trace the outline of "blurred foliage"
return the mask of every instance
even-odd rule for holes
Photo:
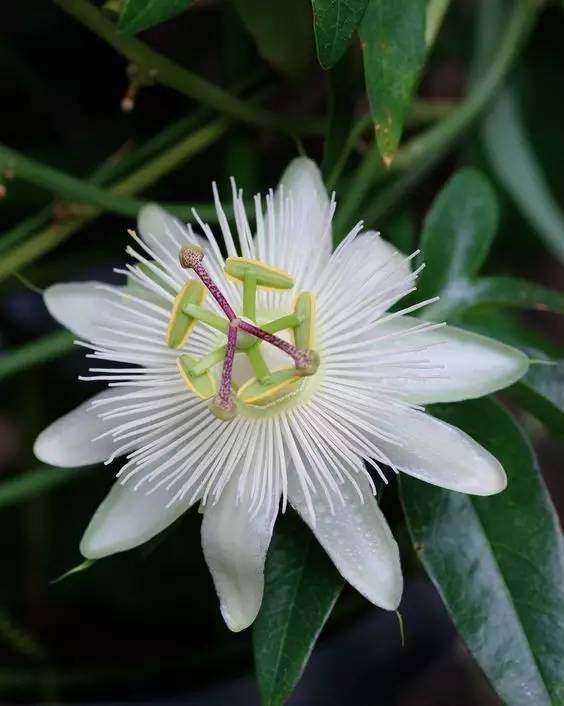
[[[471,402],[436,410],[499,454],[514,484],[499,498],[475,501],[411,481],[403,484],[403,501],[415,548],[473,654],[505,702],[545,704],[564,704],[554,665],[562,656],[562,552],[560,530],[525,433],[533,428],[536,442],[564,434],[563,311],[564,102],[561,97],[563,6],[532,0],[408,0],[302,0],[263,2],[244,0],[126,0],[104,4],[78,0],[30,0],[4,10],[0,44],[2,113],[0,232],[0,426],[2,582],[0,586],[0,697],[50,700],[164,694],[250,671],[253,658],[252,634],[232,635],[224,628],[201,552],[198,513],[191,512],[149,546],[98,562],[51,583],[80,564],[77,544],[87,520],[112,482],[114,469],[39,469],[30,449],[40,429],[94,392],[76,383],[85,361],[48,317],[37,290],[59,280],[116,278],[111,269],[122,261],[127,229],[141,203],[156,199],[187,218],[193,204],[208,218],[212,180],[226,194],[232,173],[248,193],[274,185],[288,160],[302,150],[322,164],[327,184],[337,192],[336,242],[360,217],[406,252],[420,246],[427,265],[417,297],[443,296],[427,313],[525,349],[535,362],[527,376],[503,397],[523,428],[493,401]],[[281,523],[267,561],[267,595],[254,635],[254,651],[264,704],[281,704],[296,683],[342,586],[335,572],[303,526],[290,516]],[[407,542],[397,497],[390,493],[382,501],[402,541],[408,581],[420,569]],[[344,591],[326,629],[337,632],[348,618],[370,610],[352,591]],[[312,581],[290,586],[297,562]],[[519,671],[500,674],[499,654],[509,658]],[[553,487],[562,498],[562,476]]]

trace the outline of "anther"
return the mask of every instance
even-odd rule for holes
[[[211,403],[209,407],[210,411],[218,418],[223,421],[232,421],[237,415],[237,404],[232,394],[228,400],[221,400],[219,393]]]
[[[298,355],[295,359],[296,374],[300,376],[309,376],[313,375],[317,372],[320,362],[319,354],[315,350],[309,349],[299,350]]]

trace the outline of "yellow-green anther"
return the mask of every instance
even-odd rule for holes
[[[245,352],[256,376],[259,381],[262,382],[269,377],[271,373],[262,355],[260,348],[260,343],[256,342],[253,346],[245,350]]]
[[[278,268],[268,266],[261,262],[253,259],[238,257],[229,257],[226,261],[224,269],[225,273],[230,277],[244,284],[246,275],[253,275],[256,279],[256,286],[269,289],[278,290],[284,290],[291,289],[294,284],[293,277],[288,273]]]
[[[185,313],[197,320],[223,333],[227,333],[229,323],[227,319],[201,306],[189,303],[184,308]]]
[[[257,279],[256,275],[250,270],[245,273],[243,283],[243,315],[253,320],[256,320],[256,301]]]
[[[199,375],[193,375],[192,370],[197,361],[196,357],[186,354],[177,357],[176,364],[182,378],[186,386],[199,397],[206,400],[212,398],[216,393],[216,383],[214,377],[207,371]]]
[[[237,397],[240,402],[247,405],[261,407],[269,406],[278,402],[292,394],[298,391],[301,380],[293,367],[272,372],[265,380],[260,380],[256,377],[249,380],[238,391]]]
[[[207,371],[215,365],[224,359],[226,350],[226,346],[221,346],[195,362],[189,369],[189,373],[193,376],[197,376]]]
[[[197,321],[194,317],[187,313],[185,309],[188,305],[193,304],[202,305],[207,294],[206,289],[202,283],[196,280],[189,280],[180,291],[177,295],[174,302],[166,334],[166,342],[169,347],[174,348],[179,348],[186,342]]]
[[[293,329],[303,322],[304,318],[296,315],[297,314],[289,314],[262,325],[261,328],[268,333],[277,333],[277,332],[289,329]]]
[[[294,314],[300,318],[301,322],[294,329],[294,339],[296,347],[300,349],[309,349],[313,347],[314,341],[314,326],[316,303],[315,296],[309,292],[303,292],[297,297],[294,308]]]

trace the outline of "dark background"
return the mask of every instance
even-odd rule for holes
[[[233,636],[222,624],[212,583],[199,547],[199,516],[191,512],[154,544],[104,561],[55,585],[50,581],[80,562],[78,542],[89,517],[112,482],[111,468],[85,469],[84,476],[17,507],[0,509],[0,698],[2,702],[46,700],[179,701],[189,704],[256,704],[259,700],[252,679],[251,631]],[[29,0],[2,8],[0,31],[0,141],[42,161],[81,176],[121,148],[141,142],[197,106],[160,85],[142,89],[132,113],[121,112],[120,103],[127,87],[126,64],[120,56],[47,0]],[[372,608],[351,589],[345,590],[291,703],[307,705],[488,706],[497,700],[458,637],[432,585],[426,580],[409,544],[394,488],[384,497],[384,509],[401,544],[407,583],[401,609],[407,634],[403,646],[397,616]],[[77,352],[10,378],[0,389],[0,468],[4,477],[36,467],[30,450],[35,436],[44,426],[96,391],[75,380],[86,368],[82,353]],[[564,13],[556,6],[544,13],[516,68],[516,80],[534,148],[556,198],[564,204],[562,76],[564,72]],[[143,194],[143,198],[185,202],[209,200],[212,178],[226,191],[230,174],[250,193],[275,184],[287,161],[297,153],[294,142],[266,131],[236,127],[227,137]],[[261,63],[233,8],[226,2],[198,2],[191,11],[142,35],[152,46],[221,85],[230,85]],[[104,215],[22,273],[40,289],[60,280],[113,279],[112,268],[122,263],[129,219]],[[501,229],[487,269],[497,272],[513,272],[561,290],[563,269],[546,253],[498,185],[502,207]],[[423,96],[455,99],[463,94],[472,39],[473,2],[454,2],[421,86]],[[0,284],[0,351],[32,340],[55,329],[39,295],[13,277]],[[269,106],[287,113],[323,115],[326,108],[327,80],[314,61],[306,77],[295,83],[265,68],[265,76],[277,86]],[[472,163],[486,167],[474,130],[401,205],[417,225],[435,194],[457,165]],[[46,192],[15,179],[0,205],[0,234],[52,199]],[[557,506],[564,507],[560,441],[549,441],[542,427],[525,417],[536,444],[545,477]],[[535,314],[528,322],[549,339],[562,342],[561,324],[554,316]],[[320,138],[303,142],[309,155],[320,161],[324,144]],[[360,94],[352,98],[363,111],[366,102]],[[386,237],[386,222],[378,224]]]

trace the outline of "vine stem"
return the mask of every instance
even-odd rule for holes
[[[428,167],[435,163],[451,146],[481,113],[502,83],[512,64],[522,43],[526,37],[540,5],[534,0],[516,0],[505,34],[498,51],[480,80],[461,103],[448,114],[446,118],[409,142],[400,149],[395,159],[387,170],[383,165],[380,155],[376,147],[372,147],[359,166],[335,220],[335,231],[340,239],[360,208],[368,192],[377,179],[416,168],[425,162]]]
[[[197,101],[198,103],[212,107],[222,113],[252,125],[267,128],[293,135],[321,134],[324,129],[324,122],[316,118],[291,118],[279,115],[239,98],[188,70],[152,49],[138,39],[120,34],[113,23],[108,20],[92,5],[86,0],[55,0],[59,6],[100,37],[131,62],[141,67],[157,82],[167,86]]]
[[[220,119],[195,131],[173,146],[140,167],[132,173],[119,181],[109,190],[113,195],[128,196],[143,190],[171,171],[191,157],[200,152],[218,139],[227,130],[227,120]],[[49,226],[3,255],[0,261],[0,281],[54,248],[82,227],[96,218],[104,209],[98,206],[91,209],[88,213],[79,215]]]

